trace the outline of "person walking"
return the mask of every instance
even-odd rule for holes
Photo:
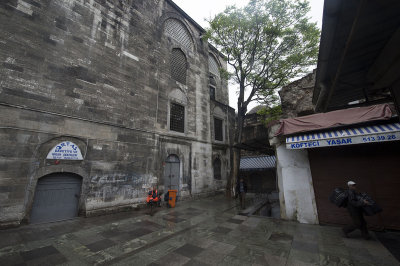
[[[238,193],[240,201],[241,208],[244,209],[245,209],[245,198],[247,191],[247,185],[244,181],[243,178],[240,178],[240,180],[237,184],[236,188],[236,192]]]
[[[360,229],[363,238],[368,240],[370,237],[367,228],[367,224],[363,216],[363,212],[362,207],[370,204],[369,202],[361,198],[358,194],[356,188],[356,183],[352,181],[348,181],[347,186],[348,184],[348,194],[347,209],[349,213],[353,223],[342,228],[345,237],[349,237],[348,234],[357,229]]]

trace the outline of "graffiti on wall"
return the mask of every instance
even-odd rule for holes
[[[116,200],[127,200],[144,197],[149,189],[151,189],[152,186],[157,185],[158,178],[150,174],[141,175],[133,173],[134,174],[122,174],[100,175],[96,175],[91,177],[89,187],[90,187],[88,197],[100,201],[108,202]]]

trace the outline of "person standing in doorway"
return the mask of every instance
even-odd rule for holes
[[[237,185],[236,188],[236,192],[238,193],[240,201],[241,208],[244,209],[245,209],[245,198],[247,191],[247,186],[243,179],[244,178],[240,178],[240,180]]]
[[[370,237],[367,228],[367,224],[363,216],[363,212],[362,207],[370,204],[369,202],[361,198],[358,194],[356,190],[356,183],[352,181],[348,181],[348,196],[347,209],[349,213],[353,223],[342,228],[345,237],[349,237],[348,234],[357,229],[360,229],[363,238],[368,240]]]

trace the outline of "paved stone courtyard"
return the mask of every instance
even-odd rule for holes
[[[0,265],[231,265],[374,265],[400,265],[398,261],[388,252],[372,233],[373,239],[365,242],[356,232],[351,239],[343,238],[339,227],[308,225],[268,218],[239,216],[235,202],[220,196],[193,201],[179,202],[175,209],[159,208],[153,216],[148,215],[146,210],[128,212],[89,218],[80,218],[62,222],[25,226],[0,231]]]

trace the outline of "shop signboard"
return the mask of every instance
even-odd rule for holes
[[[346,145],[381,142],[392,141],[396,141],[400,140],[400,124],[398,123],[382,126],[375,126],[340,130],[325,132],[305,134],[296,136],[286,137],[286,149],[302,149],[324,147],[328,147]]]

